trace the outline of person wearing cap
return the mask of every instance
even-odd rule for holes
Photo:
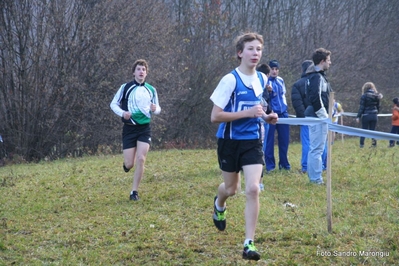
[[[291,98],[292,104],[296,114],[296,118],[305,118],[305,110],[309,103],[306,97],[305,90],[305,84],[307,79],[306,75],[306,71],[309,66],[313,65],[313,62],[310,60],[306,60],[302,62],[301,68],[302,70],[301,78],[299,79],[293,84],[291,92]],[[307,125],[300,125],[300,138],[302,147],[301,164],[301,172],[305,174],[307,171],[307,166],[309,146],[309,129]],[[327,165],[327,146],[326,144],[322,157],[322,165],[324,171]]]
[[[278,124],[274,125],[270,124],[268,133],[266,139],[266,148],[265,152],[266,166],[266,173],[275,170],[276,166],[274,152],[274,140],[275,132],[277,129],[278,137],[279,161],[278,167],[280,169],[290,170],[291,168],[288,158],[288,152],[290,131],[288,124]],[[269,92],[271,110],[278,115],[279,118],[288,118],[288,111],[286,97],[286,89],[284,80],[279,75],[280,63],[276,60],[270,60],[269,65],[271,70],[267,85],[267,88]]]
[[[313,65],[309,66],[306,72],[307,76],[306,84],[305,86],[306,96],[309,103],[305,111],[305,117],[315,117],[323,120],[328,119],[329,97],[332,88],[325,75],[325,71],[328,70],[331,64],[331,52],[323,48],[317,48],[312,56]],[[328,127],[327,123],[321,123],[309,126],[309,137],[310,143],[308,155],[307,171],[310,182],[319,185],[325,184],[322,177],[322,155],[327,141]]]
[[[393,100],[394,105],[392,109],[392,125],[391,132],[389,133],[395,134],[399,134],[399,98],[395,97]],[[393,147],[395,146],[395,142],[394,140],[390,140],[389,147]],[[396,141],[396,145],[399,145],[399,141]]]

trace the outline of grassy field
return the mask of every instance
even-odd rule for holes
[[[241,260],[242,244],[244,237],[244,213],[245,194],[239,193],[227,202],[229,210],[226,231],[219,233],[212,223],[213,198],[222,179],[217,163],[215,150],[176,150],[150,151],[147,159],[145,176],[140,188],[141,200],[137,202],[129,201],[132,173],[125,174],[122,169],[122,155],[88,157],[30,164],[8,166],[0,168],[0,265],[247,265],[399,265],[399,147],[387,148],[388,141],[379,141],[377,148],[358,149],[358,137],[335,142],[332,151],[332,194],[333,232],[328,234],[326,216],[326,187],[309,184],[307,176],[299,173],[300,143],[290,145],[289,158],[293,169],[289,172],[276,171],[264,177],[265,191],[260,193],[261,209],[255,242],[263,258],[257,262]],[[295,204],[294,208],[284,206],[284,202]]]

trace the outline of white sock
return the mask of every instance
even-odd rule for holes
[[[244,242],[244,247],[249,244],[250,241],[254,242],[253,241],[252,239],[246,239]]]
[[[216,209],[221,212],[223,212],[225,210],[225,206],[221,207],[218,205],[218,197],[215,202]]]

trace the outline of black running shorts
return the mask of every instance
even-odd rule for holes
[[[253,140],[237,140],[225,139],[219,138],[217,151],[219,164],[221,170],[227,172],[235,172],[237,173],[241,171],[243,166],[247,165],[256,164],[260,164],[264,165],[263,147],[261,139]]]
[[[137,141],[145,142],[146,143],[150,144],[151,142],[151,131],[150,124],[138,125],[132,125],[124,124],[122,133],[123,147],[124,151],[126,149],[133,148],[137,146]]]

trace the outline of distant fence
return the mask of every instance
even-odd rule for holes
[[[322,119],[316,117],[296,118],[288,117],[290,118],[279,118],[276,124],[300,125],[316,125],[322,123],[326,123],[330,131],[348,135],[361,137],[399,141],[399,134],[394,134],[383,132],[372,130],[363,129],[336,124],[332,123],[330,118]],[[341,118],[341,123],[343,123],[342,120],[342,115]],[[381,116],[383,115],[378,115]]]
[[[337,118],[338,116],[338,124],[343,126],[344,124],[344,117],[353,117],[353,118],[357,117],[357,114],[359,113],[347,112],[343,112],[336,115]],[[378,117],[390,117],[393,115],[391,114],[378,114]],[[345,135],[344,133],[340,133],[342,142],[344,141],[344,137]],[[295,115],[289,115],[289,117],[293,118],[297,118],[296,117]]]
[[[338,119],[338,123],[341,125],[344,125],[343,120],[343,118],[344,116],[349,117],[357,117],[357,114],[359,113],[347,112],[343,112],[337,115]],[[393,115],[391,114],[378,114],[378,117],[390,117]],[[342,142],[344,142],[344,136],[346,136],[342,133],[340,133]]]

